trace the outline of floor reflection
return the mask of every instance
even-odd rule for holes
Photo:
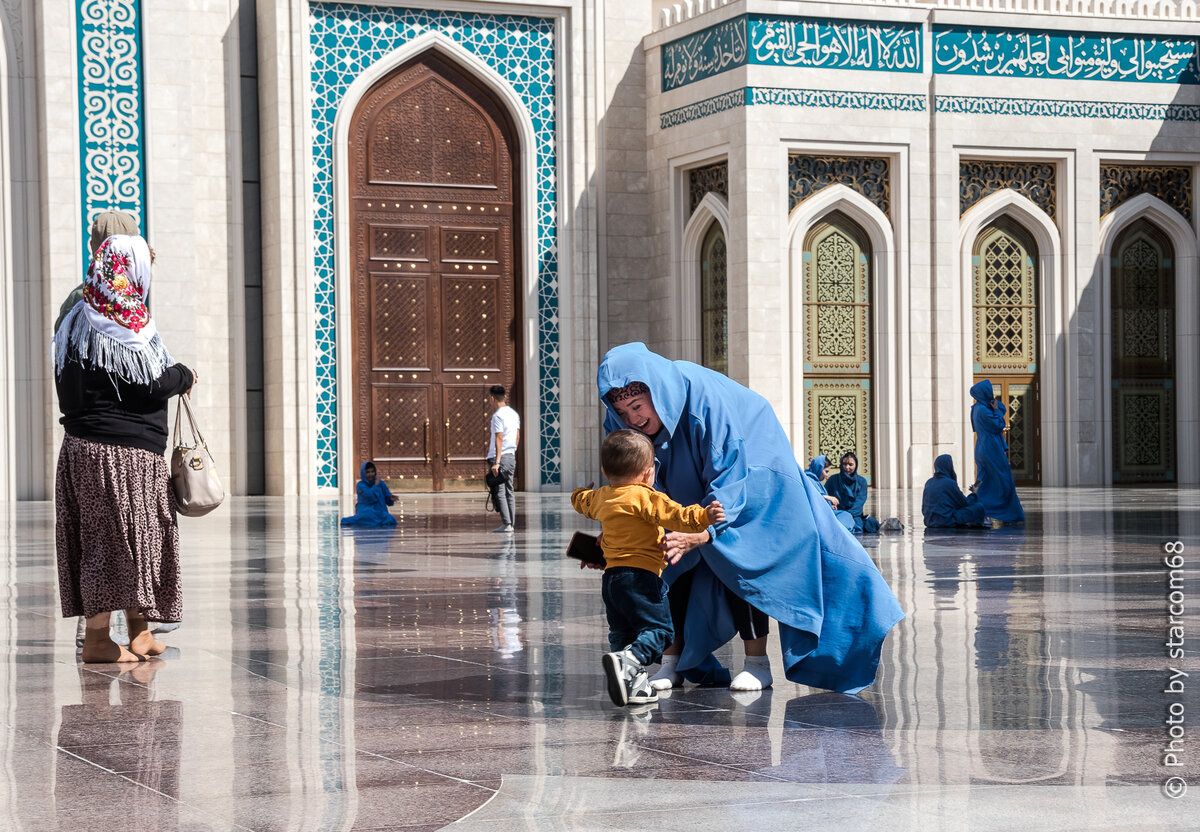
[[[205,519],[183,523],[186,606],[183,628],[164,637],[172,648],[165,659],[128,667],[77,665],[73,622],[57,617],[52,514],[44,503],[0,506],[7,547],[0,704],[6,730],[0,740],[0,829],[437,829],[472,814],[462,828],[673,828],[666,804],[717,828],[748,821],[787,828],[799,804],[814,825],[860,818],[907,828],[912,818],[938,817],[964,793],[974,797],[929,828],[1006,828],[999,820],[1053,815],[1047,795],[1080,814],[1098,810],[1168,829],[1186,803],[1160,797],[1167,664],[1200,674],[1194,648],[1172,663],[1164,657],[1165,582],[1159,546],[1177,538],[1200,555],[1200,491],[1160,489],[1046,490],[1023,493],[1030,522],[997,530],[927,531],[912,525],[910,492],[882,494],[907,525],[906,533],[872,539],[870,551],[909,614],[886,641],[878,682],[858,698],[783,683],[756,695],[686,688],[644,709],[614,710],[604,691],[598,662],[606,631],[597,573],[577,569],[561,552],[580,522],[561,495],[521,495],[517,536],[497,535],[474,495],[401,495],[395,528],[341,530],[337,500],[239,499]],[[1200,784],[1200,755],[1188,755],[1177,773]],[[1191,685],[1184,695],[1188,714],[1200,708]],[[737,665],[741,652],[727,646],[722,659]],[[613,816],[615,793],[631,808]]]

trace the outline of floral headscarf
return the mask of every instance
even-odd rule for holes
[[[172,362],[146,305],[151,277],[149,248],[142,236],[112,235],[105,239],[96,252],[84,282],[83,299],[67,314],[55,335],[55,354],[56,372],[60,374],[72,347],[82,361],[89,361],[129,382],[147,384],[157,378]]]

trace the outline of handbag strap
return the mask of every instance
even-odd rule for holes
[[[186,413],[187,419],[194,443],[198,445],[208,446],[200,431],[190,405],[190,400],[186,393],[179,396],[180,405],[177,409],[175,432],[175,446],[179,445],[180,417],[181,412]]]

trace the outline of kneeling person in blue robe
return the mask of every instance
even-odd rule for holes
[[[394,526],[397,522],[387,508],[395,503],[395,499],[385,482],[377,479],[376,467],[372,461],[366,461],[360,467],[360,480],[356,485],[356,500],[355,515],[341,519],[341,526]]]
[[[960,526],[979,526],[984,524],[985,508],[974,493],[966,497],[959,488],[951,455],[944,454],[937,457],[934,464],[934,476],[925,483],[922,501],[922,512],[926,528],[952,528]]]

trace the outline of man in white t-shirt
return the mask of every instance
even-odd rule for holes
[[[516,452],[520,435],[520,418],[516,411],[507,405],[507,393],[505,387],[496,384],[489,389],[495,409],[490,421],[490,439],[487,452],[487,462],[490,476],[489,486],[494,507],[501,516],[502,525],[493,531],[507,533],[514,533],[515,501],[513,483],[516,461]]]

